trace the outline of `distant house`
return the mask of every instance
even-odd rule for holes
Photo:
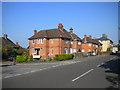
[[[12,48],[18,49],[22,51],[23,51],[23,55],[28,55],[28,52],[17,43],[19,42],[13,43],[14,42],[9,39],[7,34],[3,34],[5,35],[2,37],[1,36],[2,42],[2,47],[7,46],[14,47]]]
[[[93,39],[91,35],[88,37],[86,36],[88,35],[84,35],[84,37],[82,41],[82,49],[81,47],[82,52],[91,52],[98,53],[96,52],[101,51],[102,47],[102,44],[97,40],[99,39]]]
[[[2,47],[6,46],[10,46],[14,48],[20,48],[9,39],[7,34],[4,34],[4,37],[0,37],[2,38]]]
[[[113,41],[109,39],[108,39],[106,34],[102,34],[102,37],[98,39],[101,44],[102,42],[102,52],[106,52],[108,48],[112,48],[113,46]]]
[[[29,54],[34,56],[32,57],[35,58],[41,58],[39,57],[43,58],[54,57],[55,55],[62,54],[74,53],[82,51],[81,50],[81,40],[77,35],[73,33],[73,29],[71,27],[69,32],[64,29],[62,24],[58,24],[58,28],[43,30],[42,30],[38,32],[36,31],[38,30],[34,30],[34,34],[33,36],[29,38]]]

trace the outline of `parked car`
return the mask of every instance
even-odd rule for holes
[[[93,52],[90,52],[88,53],[92,56],[93,56],[97,55]]]
[[[110,55],[117,54],[119,52],[115,50],[112,50],[110,53]]]
[[[88,52],[87,53],[83,53],[83,57],[84,56],[86,57],[90,55]]]

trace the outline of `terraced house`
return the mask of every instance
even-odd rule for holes
[[[98,52],[102,50],[102,45],[97,38],[92,38],[91,34],[88,38],[87,35],[84,35],[84,37],[82,41],[82,46],[81,51],[84,52],[93,52],[97,54]]]
[[[75,34],[74,35],[73,30],[71,27],[68,33],[68,31],[64,29],[62,24],[58,24],[58,28],[44,30],[40,30],[38,33],[37,30],[34,30],[34,34],[33,36],[29,38],[29,54],[34,56],[32,57],[35,58],[45,58],[54,57],[55,55],[62,54],[74,53],[82,51],[81,50],[81,44],[82,40]]]

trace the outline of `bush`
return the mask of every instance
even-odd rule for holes
[[[17,55],[16,57],[16,61],[20,63],[21,62],[26,62],[28,58],[28,56],[22,55]]]
[[[59,61],[66,60],[73,59],[74,55],[75,54],[59,54],[61,55],[57,55],[52,59]]]
[[[33,56],[31,55],[29,56],[28,57],[28,61],[33,61]]]
[[[15,53],[17,55],[22,55],[23,51],[17,49],[13,49],[13,53]]]

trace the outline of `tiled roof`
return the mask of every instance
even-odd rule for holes
[[[1,39],[2,39],[2,46],[4,46],[8,45],[12,47],[17,47],[16,44],[15,44],[9,39],[7,38],[6,40],[3,36]]]
[[[72,38],[72,39],[76,40],[74,39],[82,41],[81,38],[79,38],[76,34],[72,33],[70,33],[70,34]]]
[[[58,37],[69,39],[74,39],[81,40],[77,35],[72,33],[71,35],[68,31],[64,30],[66,29],[61,30],[57,28],[53,28],[55,29],[51,29],[43,30],[39,31],[38,33],[29,38],[29,40],[39,38],[60,38]]]
[[[86,37],[86,41],[88,42],[85,43],[92,43],[100,45],[103,45],[97,40],[99,39],[93,39],[89,37]],[[84,37],[82,42],[84,43]]]
[[[98,39],[101,41],[104,41],[109,40],[113,43],[114,42],[106,37],[102,37]]]

